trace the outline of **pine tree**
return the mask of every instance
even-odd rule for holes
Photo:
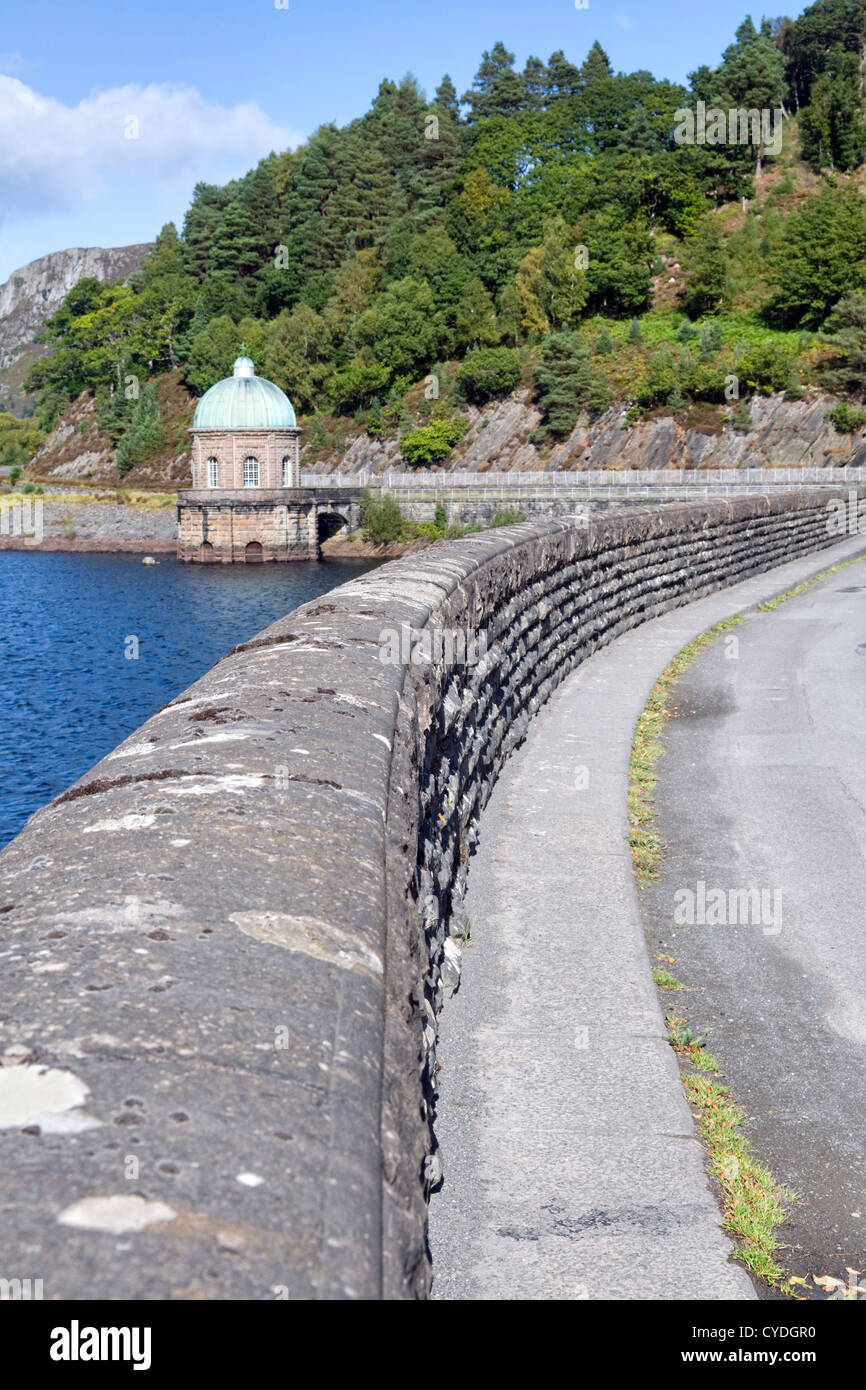
[[[735,42],[724,51],[722,64],[715,75],[717,90],[717,104],[723,108],[762,112],[778,110],[781,106],[785,95],[785,59],[773,40],[770,21],[763,21],[760,31],[756,30],[750,17],[737,28]],[[761,177],[763,146],[760,138],[756,143],[756,177]]]
[[[576,333],[559,333],[548,336],[543,343],[540,362],[535,370],[539,406],[542,411],[542,424],[533,437],[540,443],[549,435],[563,437],[571,433],[584,409],[595,415],[603,412],[610,403],[610,393],[603,373],[592,364],[588,351]]]
[[[833,307],[847,291],[866,288],[866,205],[855,187],[843,189],[832,187],[805,201],[799,209],[788,217],[771,265],[770,278],[776,289],[767,311],[787,326],[810,329],[819,328]]]
[[[472,88],[462,98],[463,103],[468,104],[471,110],[470,121],[476,122],[486,117],[511,115],[520,110],[524,100],[524,84],[512,66],[515,55],[509,52],[501,42],[496,43],[490,51],[485,51]]]
[[[118,444],[116,457],[118,472],[122,478],[136,463],[146,460],[165,444],[165,433],[157,402],[155,385],[149,382],[141,392],[137,403],[132,413],[129,427]]]
[[[581,71],[567,60],[562,50],[558,50],[550,56],[547,66],[547,76],[548,102],[563,97],[578,95],[582,89]]]
[[[827,57],[827,69],[812,83],[809,106],[800,114],[800,130],[803,156],[819,167],[849,171],[859,166],[866,155],[866,127],[862,104],[860,62],[857,54],[846,51],[837,43]]]
[[[725,300],[728,292],[728,258],[715,215],[711,214],[702,219],[695,235],[684,244],[682,256],[685,273],[685,286],[680,296],[680,303],[691,320],[717,312]]]
[[[440,84],[436,89],[435,93],[434,104],[442,110],[446,111],[456,120],[460,120],[459,103],[456,89],[450,76],[445,74]]]
[[[522,76],[524,91],[524,106],[531,110],[541,110],[545,105],[548,97],[549,87],[549,82],[547,70],[542,60],[534,56],[530,56],[527,60]]]
[[[613,71],[608,56],[599,43],[595,40],[580,71],[581,88],[585,89],[602,80],[613,76]]]

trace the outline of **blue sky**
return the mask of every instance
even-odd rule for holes
[[[748,0],[699,5],[692,0],[591,0],[585,9],[565,0],[286,0],[212,0],[28,0],[6,7],[0,37],[0,283],[19,265],[65,246],[116,245],[151,240],[165,220],[180,222],[197,179],[220,182],[243,172],[271,149],[295,145],[324,121],[343,123],[366,110],[382,76],[398,79],[411,70],[430,95],[446,70],[461,93],[470,85],[483,51],[501,38],[522,64],[531,52],[545,59],[557,48],[578,63],[597,37],[617,70],[649,69],[657,76],[681,81],[701,62],[715,63],[749,7]]]

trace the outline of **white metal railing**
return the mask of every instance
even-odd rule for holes
[[[818,467],[801,467],[673,470],[591,470],[568,472],[405,472],[400,470],[325,473],[301,472],[301,487],[357,488],[369,487],[409,493],[429,491],[451,491],[464,488],[487,492],[552,492],[567,495],[599,489],[606,491],[638,491],[679,488],[701,490],[720,488],[737,491],[749,488],[858,484],[866,482],[866,466]]]

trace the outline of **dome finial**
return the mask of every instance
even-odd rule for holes
[[[233,367],[233,377],[251,378],[255,376],[255,370],[253,360],[246,354],[245,347],[245,343],[242,343],[242,355],[235,360]]]

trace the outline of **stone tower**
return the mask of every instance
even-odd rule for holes
[[[318,553],[319,533],[317,509],[300,490],[300,432],[292,403],[279,386],[257,375],[250,357],[242,354],[234,363],[232,376],[213,385],[199,401],[190,433],[192,442],[192,488],[181,492],[178,499],[178,554],[183,560],[237,562],[310,558]]]

